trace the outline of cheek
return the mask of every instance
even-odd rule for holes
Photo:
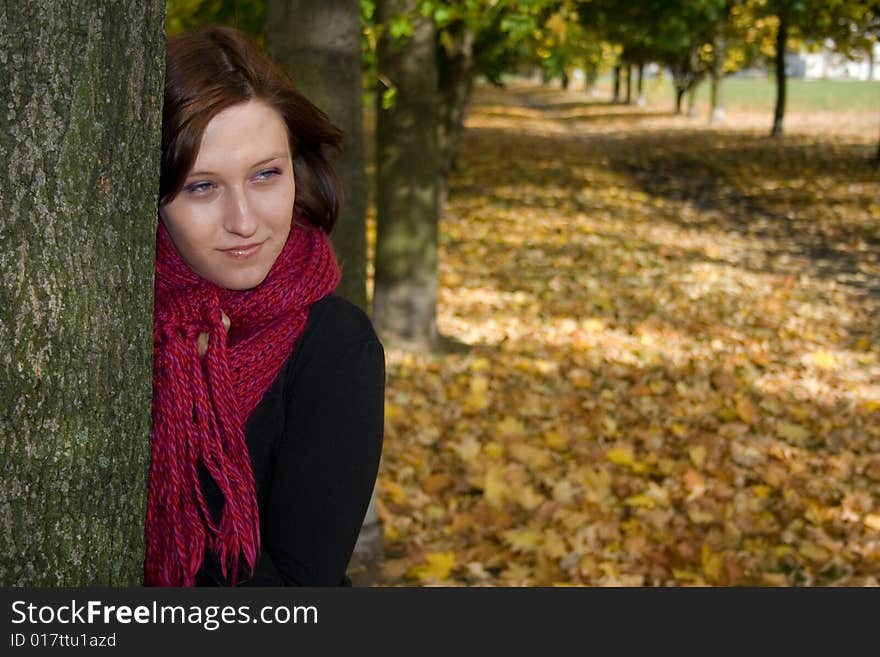
[[[286,190],[278,190],[266,195],[260,199],[260,213],[265,221],[277,226],[289,225],[292,218],[295,196],[293,188]]]
[[[197,211],[184,205],[180,205],[160,211],[160,216],[179,252],[187,259],[210,242],[215,229],[216,220],[210,210],[202,208]]]

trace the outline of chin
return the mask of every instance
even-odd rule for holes
[[[265,280],[268,275],[268,271],[263,272],[238,272],[234,275],[230,275],[211,277],[209,280],[220,287],[230,290],[237,291],[243,291],[252,289],[258,286]]]

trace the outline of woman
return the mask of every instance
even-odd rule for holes
[[[170,40],[167,45],[154,320],[153,425],[149,497],[146,522],[145,584],[165,586],[216,585],[350,585],[345,574],[376,478],[382,441],[385,354],[368,318],[356,307],[333,294],[340,272],[327,236],[338,216],[338,183],[322,149],[339,145],[342,135],[293,85],[289,78],[242,34],[229,28],[207,27]]]

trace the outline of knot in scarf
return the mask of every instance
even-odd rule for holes
[[[217,555],[224,577],[235,578],[242,555],[252,572],[260,549],[259,517],[254,478],[244,432],[245,422],[280,372],[305,326],[311,304],[333,292],[341,275],[328,237],[318,229],[305,228],[295,215],[286,243],[264,281],[254,289],[239,291],[224,289],[196,275],[178,254],[161,220],[158,225],[154,310],[154,348],[151,461],[146,527],[145,584],[163,586],[191,586],[208,547]],[[199,464],[205,468],[223,493],[224,503],[219,523],[215,523],[204,497],[198,475]],[[197,339],[200,333],[209,335],[205,356],[199,355]],[[222,321],[223,312],[231,319],[228,333]]]

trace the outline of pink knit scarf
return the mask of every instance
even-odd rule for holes
[[[301,228],[296,215],[286,243],[264,282],[247,292],[223,289],[195,274],[182,260],[160,220],[157,235],[154,320],[153,418],[150,478],[146,526],[145,584],[149,586],[192,586],[208,546],[218,557],[224,577],[235,578],[242,554],[252,573],[260,550],[259,522],[254,477],[244,435],[244,423],[276,378],[304,328],[311,305],[334,290],[339,279],[339,270],[330,242],[322,230]],[[198,479],[198,463],[202,463],[223,493],[224,505],[219,524],[214,524]],[[198,354],[197,336],[204,331],[210,336],[205,356]],[[231,319],[229,335],[223,326],[221,310]]]

